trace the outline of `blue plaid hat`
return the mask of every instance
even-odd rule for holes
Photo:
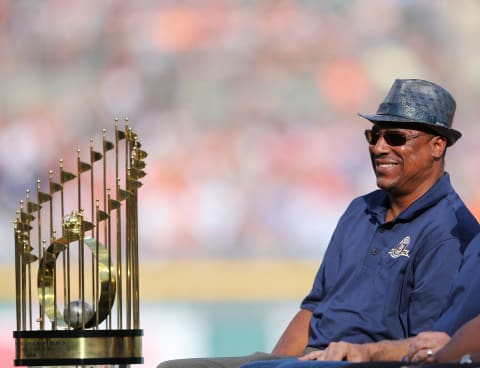
[[[419,79],[396,79],[393,84],[383,103],[381,103],[375,115],[357,114],[375,124],[383,126],[391,126],[415,129],[428,131],[446,137],[449,146],[454,144],[461,136],[460,132],[451,128],[456,106],[456,102],[449,92],[443,88],[431,82]]]

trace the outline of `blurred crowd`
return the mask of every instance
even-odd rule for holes
[[[33,188],[36,180],[57,167],[58,158],[74,159],[77,146],[87,143],[90,136],[101,136],[101,130],[113,131],[113,117],[128,117],[148,154],[144,185],[140,192],[140,243],[142,257],[151,259],[184,256],[300,257],[321,256],[339,216],[352,197],[376,188],[362,132],[369,124],[356,116],[356,112],[373,113],[395,78],[426,78],[445,86],[456,97],[458,107],[454,126],[465,135],[449,152],[446,163],[454,184],[474,212],[480,214],[479,172],[476,165],[480,157],[478,121],[480,89],[480,71],[477,58],[480,53],[480,3],[474,0],[327,0],[201,0],[44,0],[0,0],[0,233],[3,239],[12,239],[12,222],[26,188]],[[13,248],[4,243],[2,262],[11,263]]]

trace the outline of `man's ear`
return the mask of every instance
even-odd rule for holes
[[[447,140],[445,137],[439,136],[434,136],[431,142],[432,142],[432,156],[434,160],[437,160],[443,157],[445,153],[447,146]]]

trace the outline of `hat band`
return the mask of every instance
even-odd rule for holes
[[[384,103],[386,102],[380,104],[379,109],[378,107],[377,115],[391,115],[412,120],[412,122],[423,122],[436,125],[441,125],[445,127],[447,124],[438,121],[436,116],[432,115],[425,111],[416,109],[414,106],[408,106],[404,104],[398,103]]]

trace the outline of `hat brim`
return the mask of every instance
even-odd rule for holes
[[[413,120],[391,115],[370,115],[358,113],[358,115],[366,119],[375,124],[384,126],[410,129],[432,131],[443,137],[447,138],[447,145],[450,146],[454,144],[462,135],[459,131],[441,126],[421,121],[414,121]],[[401,122],[401,125],[397,124]]]

